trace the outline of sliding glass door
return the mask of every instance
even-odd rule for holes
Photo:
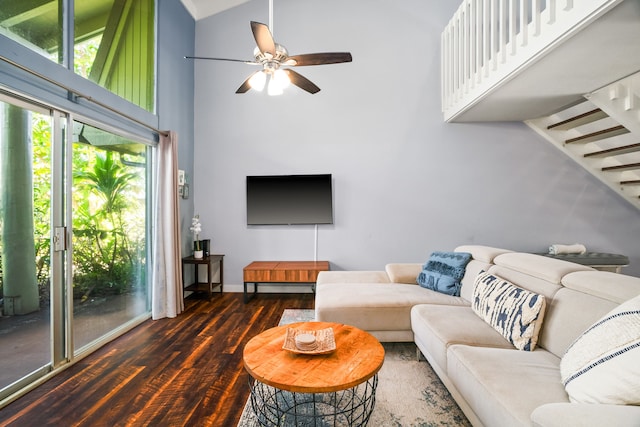
[[[151,145],[95,123],[89,124],[55,109],[50,109],[0,93],[0,401],[86,352],[91,351],[122,332],[149,317],[148,263]]]
[[[72,204],[73,238],[73,328],[74,346],[77,350],[148,311],[146,238],[148,226],[147,213],[147,149],[145,145],[92,126],[76,121],[74,125],[73,146],[73,189]]]
[[[22,379],[43,372],[52,360],[51,348],[50,295],[51,279],[50,270],[51,200],[52,116],[51,112],[26,104],[0,98],[0,235],[0,354],[0,389]]]

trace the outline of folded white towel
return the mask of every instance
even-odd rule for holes
[[[586,246],[577,243],[572,245],[554,244],[549,247],[549,254],[557,255],[560,254],[582,254],[586,253]]]

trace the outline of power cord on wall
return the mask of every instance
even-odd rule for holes
[[[318,224],[315,224],[315,232],[314,251],[314,261],[317,261],[318,241]]]

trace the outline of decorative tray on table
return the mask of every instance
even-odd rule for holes
[[[314,355],[332,353],[336,348],[336,344],[332,328],[308,331],[294,328],[287,328],[287,330],[283,346],[282,348],[289,351],[300,354],[305,354]]]

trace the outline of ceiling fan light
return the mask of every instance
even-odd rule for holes
[[[265,73],[261,71],[253,74],[253,75],[249,80],[249,82],[248,82],[252,89],[259,91],[263,91],[266,81],[267,77]]]
[[[287,73],[282,69],[278,69],[274,72],[273,76],[273,80],[275,80],[279,86],[283,89],[287,88],[291,83],[290,79]]]
[[[268,88],[268,95],[272,96],[276,96],[284,94],[283,93],[283,88],[279,82],[272,76],[269,81]]]

